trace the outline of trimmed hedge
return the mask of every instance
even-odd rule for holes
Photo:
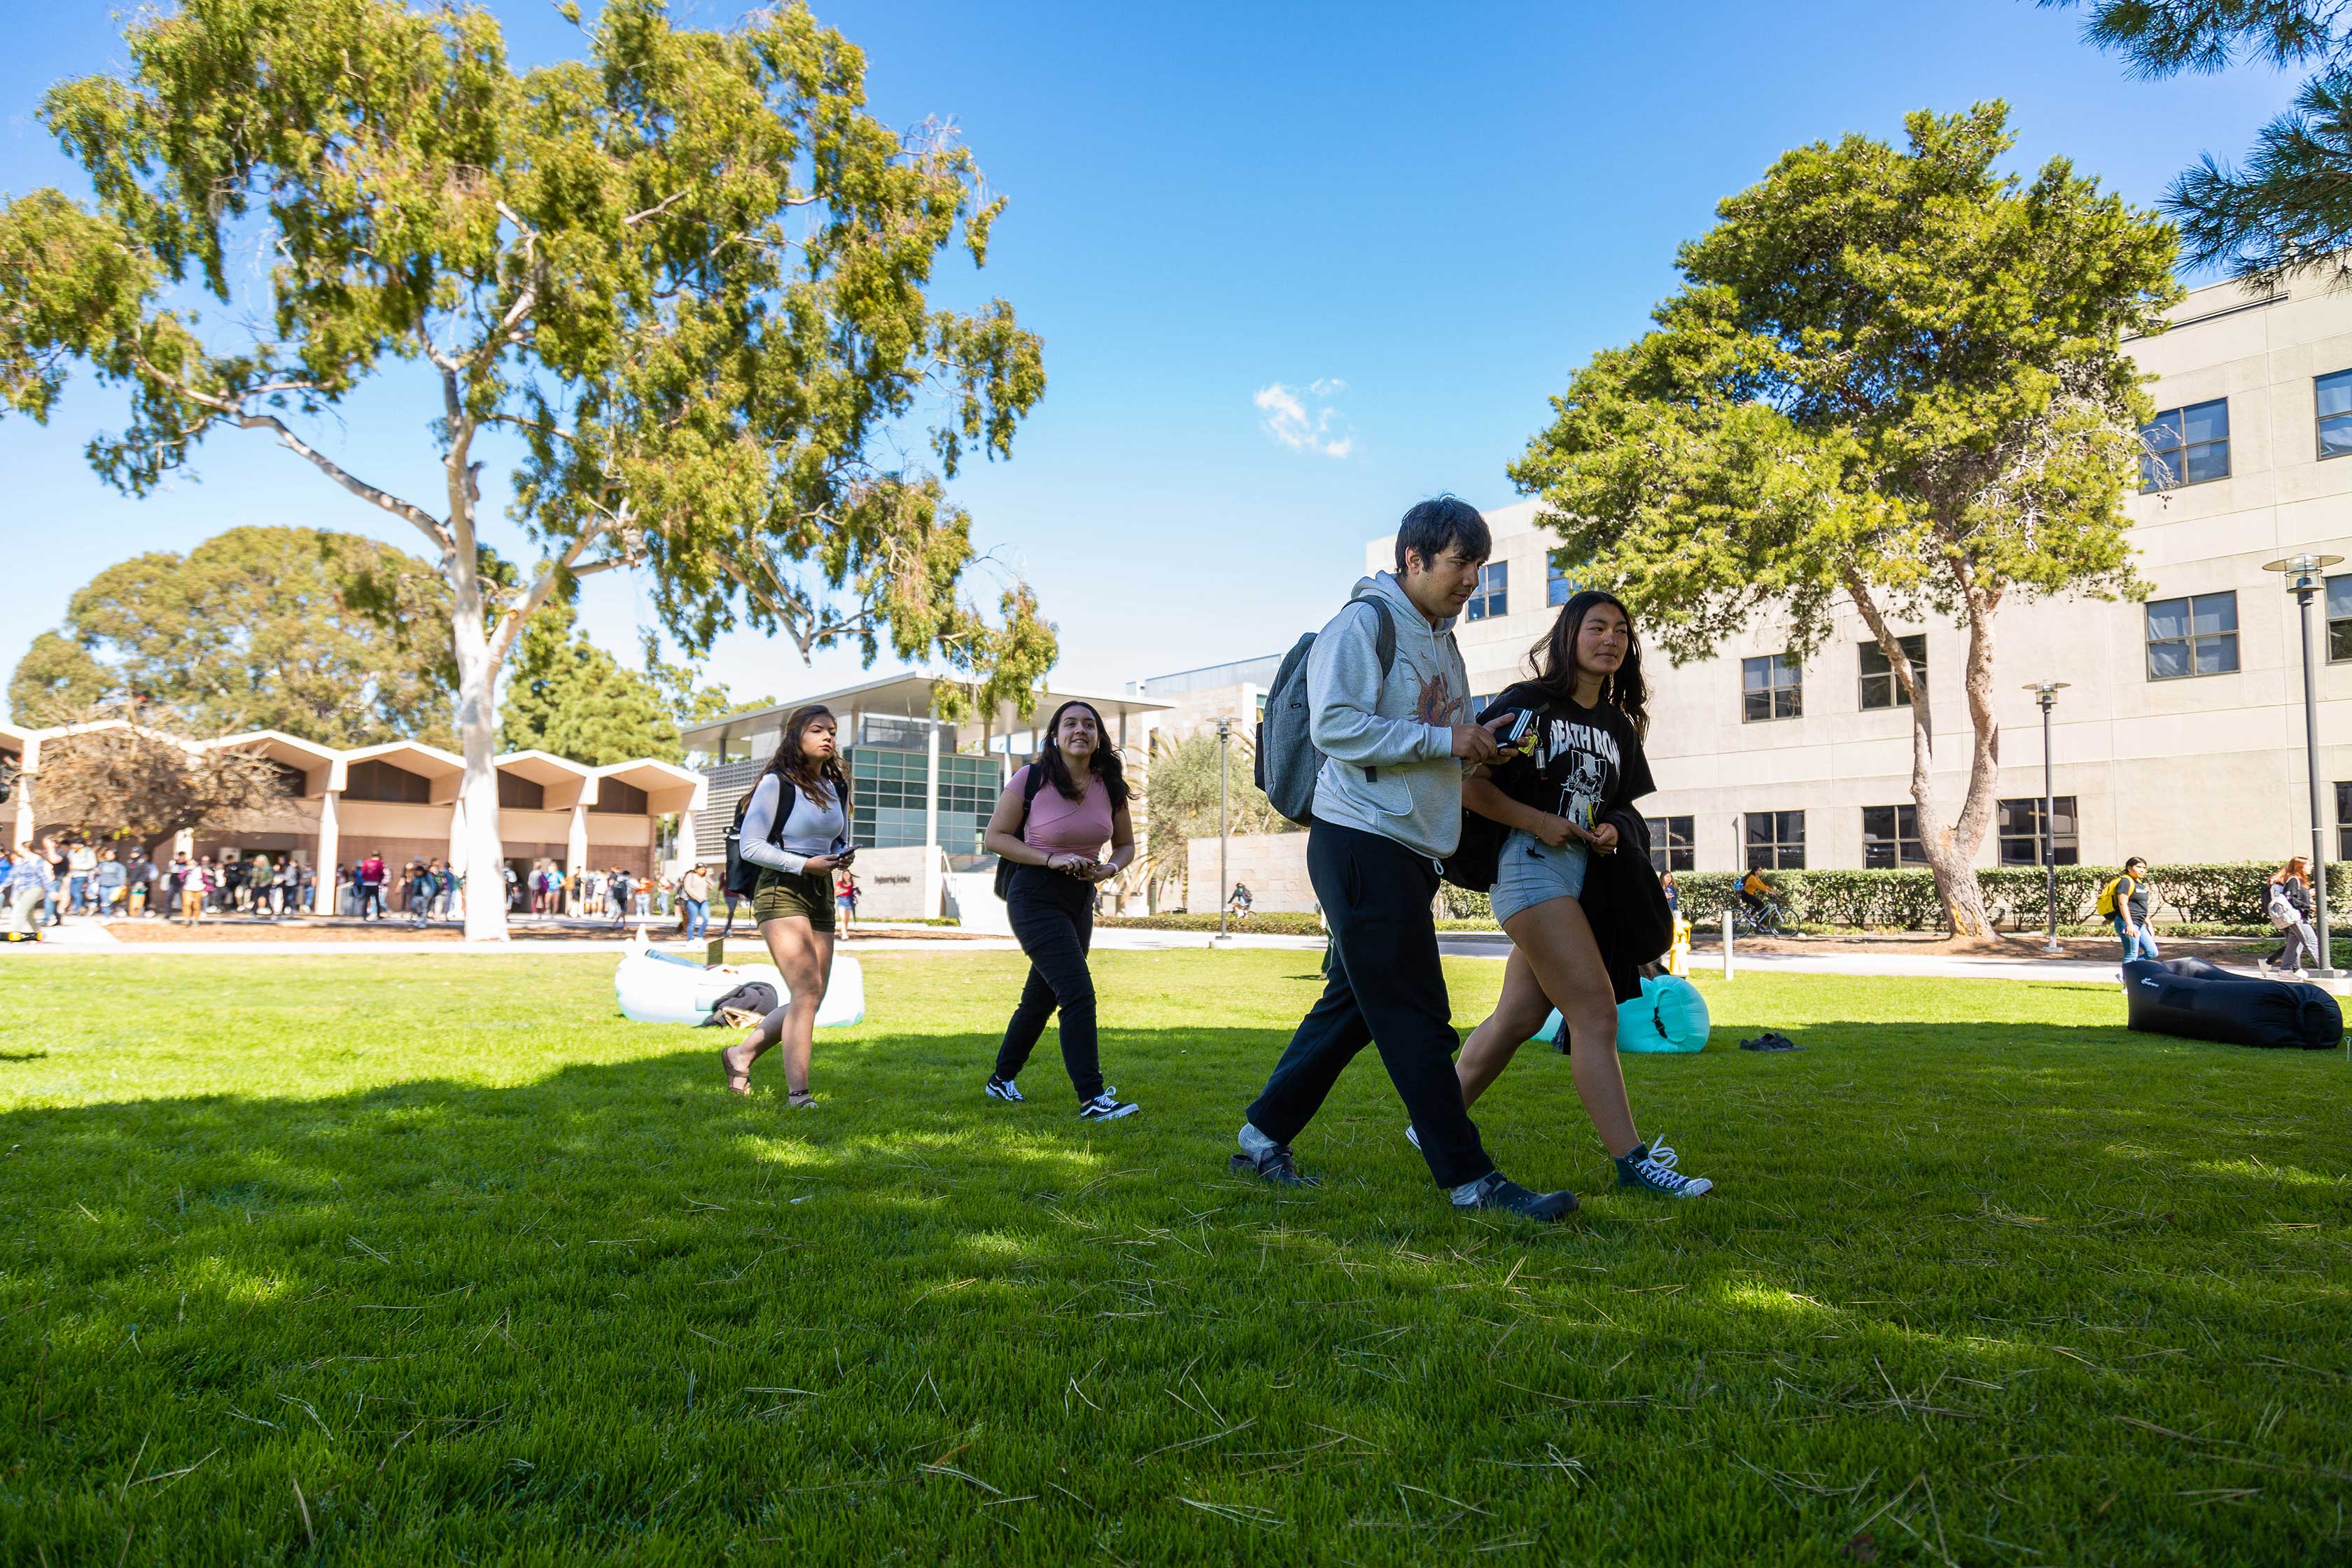
[[[1898,870],[1796,870],[1770,873],[1791,920],[1799,924],[1862,929],[1930,931],[1946,924],[1931,873],[1922,869]],[[2267,881],[2277,862],[2160,865],[2151,870],[2154,920],[2266,928]],[[2048,915],[2045,871],[2037,866],[1980,868],[1977,877],[1989,907],[2007,907],[2006,924],[2025,930],[2044,925]],[[1718,921],[1744,873],[1677,872],[1676,881],[1683,914],[1696,926]],[[2056,869],[2060,925],[2092,923],[2097,894],[2117,868],[2063,866]],[[2330,879],[2331,918],[2352,916],[2352,874]]]
[[[1094,923],[1099,928],[1121,928],[1216,932],[1220,921],[1215,912],[1166,912],[1153,915],[1123,917],[1097,916]],[[1313,936],[1322,934],[1322,928],[1314,913],[1292,911],[1270,911],[1251,914],[1247,919],[1231,918],[1226,929],[1234,933],[1253,932],[1266,934]]]

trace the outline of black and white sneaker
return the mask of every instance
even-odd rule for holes
[[[1636,1188],[1670,1198],[1696,1198],[1712,1192],[1713,1184],[1708,1178],[1686,1176],[1677,1170],[1678,1157],[1675,1151],[1660,1141],[1641,1145],[1618,1163],[1620,1188]]]
[[[1550,1222],[1564,1218],[1577,1209],[1577,1199],[1572,1192],[1564,1190],[1540,1194],[1507,1179],[1497,1170],[1482,1179],[1469,1199],[1455,1198],[1456,1208],[1495,1209],[1513,1213],[1533,1220]]]
[[[1014,1081],[999,1078],[992,1074],[984,1086],[984,1092],[987,1096],[1012,1103],[1022,1103],[1026,1099],[1018,1089]]]
[[[1291,1149],[1285,1144],[1274,1146],[1255,1160],[1248,1152],[1235,1152],[1229,1160],[1229,1173],[1253,1174],[1274,1184],[1303,1187],[1319,1185],[1319,1179],[1297,1171]]]
[[[1122,1102],[1116,1100],[1112,1091],[1108,1089],[1082,1104],[1078,1112],[1080,1119],[1098,1121],[1120,1119],[1139,1111],[1139,1106],[1133,1102]]]

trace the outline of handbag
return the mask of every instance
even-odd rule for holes
[[[1045,781],[1045,771],[1040,763],[1033,763],[1027,767],[1028,776],[1024,787],[1022,817],[1014,836],[1018,837],[1024,832],[1034,801]],[[999,855],[992,883],[994,894],[1001,901],[1008,899],[1017,864]]]

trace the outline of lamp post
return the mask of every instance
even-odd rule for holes
[[[2046,868],[2047,925],[2044,952],[2047,956],[2063,956],[2064,951],[2056,937],[2057,911],[2055,885],[2054,780],[2052,752],[2053,711],[2056,692],[2067,688],[2071,683],[2045,681],[2028,684],[2024,689],[2037,695],[2042,721],[2044,789],[2040,850]]]
[[[2263,570],[2283,574],[2285,587],[2296,596],[2304,680],[2307,784],[2311,819],[2315,903],[2317,914],[2320,967],[2308,972],[2315,977],[2334,980],[2339,973],[2333,968],[2317,745],[2316,699],[2309,612],[2314,595],[2325,586],[2324,570],[2343,561],[2343,556],[2305,552],[2263,564]]]
[[[1222,718],[1217,721],[1217,733],[1220,749],[1220,816],[1219,878],[1220,897],[1218,944],[1228,944],[1231,941],[1227,926],[1230,899],[1227,868],[1227,842],[1229,835],[1229,763],[1232,723],[1230,719]]]

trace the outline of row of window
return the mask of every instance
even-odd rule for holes
[[[2163,411],[2142,428],[2141,490],[2148,493],[2228,478],[2231,472],[2228,399],[2222,398]],[[2315,449],[2320,461],[2352,454],[2352,370],[2342,370],[2314,378]]]
[[[343,798],[347,800],[423,805],[431,803],[431,783],[425,776],[375,758],[349,764]],[[586,809],[596,814],[646,815],[649,807],[644,790],[609,777],[599,784],[598,796]],[[541,784],[501,771],[497,778],[499,805],[508,809],[544,809],[544,787]],[[301,776],[299,771],[289,770],[299,787]]]
[[[1465,607],[1466,619],[1475,622],[1508,615],[1508,562],[1489,562],[1481,570],[1479,584]],[[1565,571],[1557,562],[1547,559],[1547,604],[1550,606],[1564,605],[1583,584]]]
[[[1799,659],[1785,653],[1742,658],[1742,720],[1751,722],[1801,717],[1803,710],[1802,668]],[[1912,705],[1883,648],[1874,640],[1859,645],[1859,702],[1864,711]],[[1927,678],[1926,634],[1911,634],[1898,639],[1919,683]]]
[[[2058,865],[2077,864],[2079,845],[2075,796],[2057,796],[2051,824],[2045,824],[2042,796],[2000,801],[1997,836],[2000,865],[2041,865],[2043,846],[2052,845]],[[1745,812],[1742,818],[1743,866],[1776,869],[1803,869],[1806,865],[1806,811]],[[1927,863],[1918,832],[1916,805],[1861,807],[1865,868],[1925,868]],[[1672,815],[1647,819],[1653,863],[1659,871],[1696,869],[1694,816]],[[2339,818],[2352,818],[2352,783],[2337,785]],[[2352,820],[2338,830],[2346,836],[2347,856],[2352,856]]]

